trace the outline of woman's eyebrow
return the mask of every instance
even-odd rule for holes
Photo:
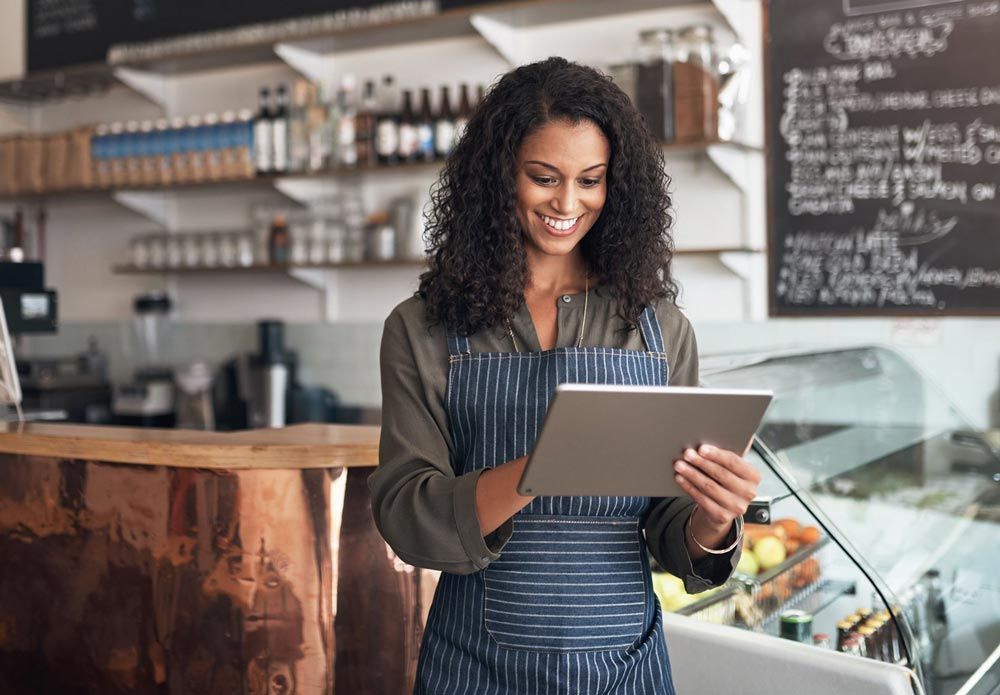
[[[561,174],[561,171],[555,166],[545,162],[537,160],[527,160],[524,164],[536,164]],[[608,166],[607,163],[599,163],[582,170],[584,172],[590,171],[594,169]]]

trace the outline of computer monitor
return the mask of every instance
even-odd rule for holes
[[[0,301],[0,404],[20,407],[22,395],[13,352],[13,344],[7,326],[6,318],[2,301]]]

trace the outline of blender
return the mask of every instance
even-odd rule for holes
[[[112,405],[112,411],[118,423],[126,426],[171,427],[175,425],[175,386],[172,369],[163,358],[162,351],[168,336],[172,303],[169,297],[162,293],[152,293],[137,296],[134,301],[134,315],[130,325],[128,340],[129,353],[135,358],[136,368],[131,381],[116,387]]]

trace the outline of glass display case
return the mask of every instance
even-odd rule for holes
[[[895,352],[878,346],[805,354],[743,356],[705,361],[701,372],[705,387],[768,388],[776,393],[748,457],[765,474],[759,490],[770,524],[747,525],[745,556],[732,580],[709,595],[681,596],[659,581],[665,609],[909,667],[913,671],[915,691],[935,695],[1000,693],[1000,457],[983,433],[975,431],[926,376]]]

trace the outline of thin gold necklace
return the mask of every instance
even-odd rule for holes
[[[576,346],[578,349],[582,347],[584,333],[585,329],[588,310],[589,296],[589,272],[585,277],[585,296],[583,314]],[[511,339],[513,346],[515,352],[521,352],[513,332],[509,318],[507,321],[508,334]]]

